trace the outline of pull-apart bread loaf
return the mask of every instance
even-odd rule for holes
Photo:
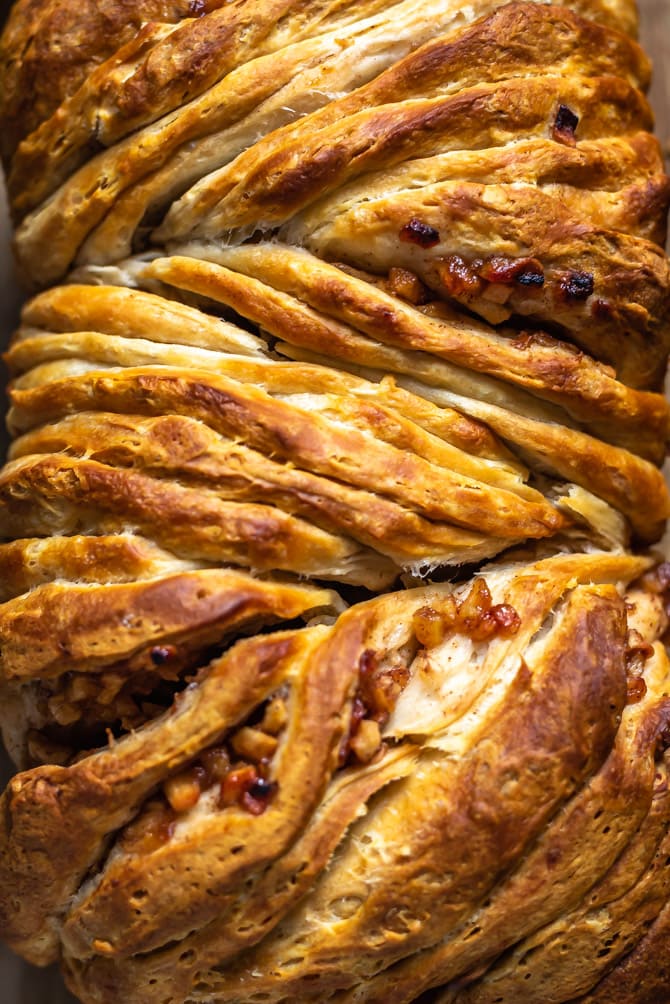
[[[670,191],[646,98],[650,65],[637,44],[633,0],[574,0],[563,5],[479,0],[17,0],[0,41],[0,134],[20,271],[31,292],[8,350],[12,447],[0,477],[0,728],[19,771],[0,799],[0,934],[34,964],[60,962],[68,985],[84,1004],[428,1004],[670,1004],[670,661],[670,570],[657,549],[670,508],[661,467],[670,433],[670,412],[661,392],[670,342],[670,274],[663,248]]]

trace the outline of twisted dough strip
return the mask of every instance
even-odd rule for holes
[[[203,0],[194,5],[190,0],[142,0],[129,3],[122,0],[86,0],[75,7],[64,7],[59,0],[19,0],[12,13],[0,47],[2,114],[7,126],[2,138],[2,157],[10,157],[21,139],[27,137],[83,85],[95,67],[133,40],[144,23],[155,22],[177,26],[185,19],[184,32],[193,31],[191,17],[204,20],[205,30],[200,36],[206,52],[212,21],[231,16],[220,0]],[[588,17],[631,34],[635,34],[637,13],[633,0],[583,0],[575,7]],[[291,4],[284,26],[284,36],[293,34],[293,18],[304,17],[305,8],[315,10],[314,22],[338,16],[346,24],[347,2]],[[371,14],[387,5],[355,4],[355,15]],[[263,16],[261,4],[250,8],[254,17]],[[281,6],[271,12],[281,16]],[[146,101],[150,113],[154,103]],[[197,50],[191,58],[197,63]],[[185,51],[194,52],[191,45]]]
[[[40,965],[58,960],[81,1001],[171,1004],[319,1001],[409,1004],[426,994],[446,1002],[665,1001],[662,964],[639,976],[667,932],[668,870],[668,567],[631,549],[660,539],[670,502],[660,471],[670,428],[669,407],[658,392],[667,358],[668,264],[661,250],[670,191],[645,96],[650,66],[634,40],[635,10],[630,0],[576,0],[563,7],[539,3],[306,0],[103,3],[19,0],[0,45],[0,114],[19,262],[34,287],[68,279],[29,301],[10,347],[12,448],[0,478],[0,725],[20,772],[0,799],[0,927],[13,948]]]
[[[612,651],[611,676],[602,697],[603,711],[623,699],[625,635],[619,629],[612,634],[614,612],[625,610],[616,592],[610,586],[577,586],[565,594],[566,585],[573,587],[578,578],[607,580],[635,568],[629,559],[609,559],[608,557],[553,559],[523,569],[521,565],[486,575],[494,599],[513,599],[521,613],[519,632],[506,639],[504,636],[482,644],[459,632],[426,649],[420,647],[414,657],[416,669],[383,731],[389,749],[367,766],[349,767],[340,781],[335,774],[335,787],[292,852],[279,859],[269,874],[259,864],[259,892],[248,882],[230,885],[231,879],[220,878],[220,902],[212,902],[216,866],[237,873],[236,859],[204,856],[210,832],[220,850],[223,835],[214,836],[221,825],[227,834],[264,859],[269,850],[267,843],[250,845],[245,842],[266,829],[244,826],[242,821],[231,830],[224,821],[233,808],[217,809],[206,789],[194,809],[178,814],[176,828],[165,830],[158,826],[155,809],[147,809],[109,856],[99,877],[84,887],[82,894],[69,908],[63,936],[73,956],[68,964],[76,976],[78,990],[86,999],[99,999],[94,986],[110,986],[111,978],[117,992],[129,993],[131,1000],[162,1000],[167,990],[179,999],[179,993],[192,993],[197,971],[199,991],[194,998],[209,999],[215,991],[225,1000],[253,999],[253,992],[270,992],[273,999],[284,999],[285,994],[327,1000],[332,989],[344,980],[356,982],[366,965],[384,970],[399,952],[401,957],[428,938],[424,952],[439,938],[437,903],[450,907],[444,923],[447,924],[457,905],[453,895],[440,895],[435,882],[445,873],[443,881],[462,884],[469,891],[461,909],[474,912],[480,930],[490,903],[483,892],[476,892],[475,875],[482,875],[482,880],[490,882],[498,875],[489,932],[500,939],[499,909],[526,902],[515,893],[515,882],[532,882],[533,870],[545,863],[548,846],[564,847],[567,840],[573,856],[560,867],[565,869],[566,881],[556,886],[552,903],[541,906],[552,917],[574,902],[581,889],[589,886],[636,840],[651,805],[652,786],[659,767],[653,763],[658,736],[667,727],[667,659],[659,645],[644,670],[647,689],[641,703],[629,704],[617,732],[616,717],[596,763],[577,767],[576,748],[595,756],[595,736],[574,745],[574,737],[554,747],[553,728],[559,729],[556,739],[568,722],[576,729],[575,708],[580,707],[589,722],[587,730],[604,728],[607,715],[597,713],[595,666],[599,673],[609,664],[603,645],[611,645],[618,636],[617,648]],[[324,630],[334,632],[328,651],[337,654],[339,686],[349,680],[348,700],[352,699],[351,665],[370,663],[360,657],[373,644],[381,679],[390,665],[397,675],[400,660],[408,658],[405,639],[412,633],[410,593],[355,608],[332,629],[308,629],[300,634],[315,644],[326,644]],[[224,984],[219,971],[206,976],[202,967],[222,960],[262,937],[270,918],[258,927],[263,895],[276,888],[270,899],[272,926],[309,884],[313,890],[305,904],[291,913],[289,932],[297,926],[310,945],[301,970],[320,973],[319,990],[309,991],[310,981],[286,970],[278,984],[269,967],[272,959],[290,958],[281,955],[284,933],[278,942],[266,939],[255,950],[261,954],[249,958],[247,951],[237,965],[231,958]],[[121,740],[113,749],[119,753],[97,754],[70,768],[40,768],[13,790],[11,839],[21,842],[23,827],[35,818],[34,796],[29,796],[41,777],[65,786],[59,802],[90,761],[92,768],[100,757],[121,756],[129,743],[133,746],[132,764],[137,763],[136,738]],[[453,810],[446,809],[444,818],[453,821],[445,828],[426,830],[416,825],[416,838],[425,841],[429,832],[434,833],[437,867],[428,867],[428,843],[417,858],[405,846],[412,839],[406,825],[406,814],[398,813],[398,797],[410,799],[416,824],[422,811],[431,814],[436,784],[444,784],[445,798],[448,791]],[[402,789],[394,789],[358,822],[338,851],[334,862],[339,862],[342,855],[364,855],[364,871],[332,868],[317,882],[315,869],[323,867],[344,829],[351,827],[359,802],[350,804],[356,794],[365,799],[379,786],[406,775]],[[552,804],[551,818],[561,809],[549,830],[536,830],[540,845],[521,858],[519,878],[501,869],[500,855],[505,843],[500,843],[503,820],[508,819],[511,842],[506,852],[512,855],[522,836],[515,812],[523,813],[525,827],[539,826],[542,806]],[[215,715],[211,694],[226,666],[227,693],[238,686],[232,666],[252,668],[254,661],[248,657],[249,645],[255,646],[262,641],[239,643],[195,688],[191,688],[187,710],[197,697],[211,719]],[[500,790],[500,812],[470,815],[461,811],[467,790],[475,797],[483,790],[473,780],[471,756],[494,772],[487,782],[491,791]],[[402,920],[396,900],[385,893],[394,869],[398,869],[398,882],[406,884],[410,870],[417,873],[408,892],[414,916],[425,918],[420,925]],[[536,821],[529,812],[529,778],[538,774],[543,749],[550,758],[547,763],[557,770],[555,795],[552,788],[541,784]],[[379,889],[380,907],[394,935],[383,948],[374,901],[360,893],[361,881]],[[443,587],[417,591],[413,598],[414,611],[424,609],[427,600],[432,610],[440,610],[450,590]],[[196,914],[188,907],[189,894],[203,926],[199,933],[192,933],[160,949],[178,929],[179,915],[174,912],[175,905],[188,917],[186,930],[192,930]],[[593,673],[586,673],[582,655],[576,655],[575,615],[588,634],[581,636],[588,648],[599,637],[597,651],[592,648]],[[563,702],[552,679],[561,679],[561,686],[587,687],[591,699]],[[91,795],[82,797],[82,808],[98,826],[109,825],[111,806],[91,813]],[[537,731],[520,732],[520,715],[539,716],[543,742],[538,744]],[[73,839],[79,849],[81,820],[75,804],[67,811]],[[491,826],[490,877],[484,880],[485,858],[482,842],[487,826]],[[332,918],[326,926],[313,924],[312,914],[323,915],[324,904],[335,896]],[[638,625],[655,632],[665,623],[658,613],[640,617]],[[500,777],[516,777],[525,758],[531,771],[526,783],[504,784]],[[211,894],[203,900],[192,887],[193,880],[204,867],[203,878]],[[497,729],[511,730],[507,734],[512,744],[508,756],[501,757]],[[386,999],[366,996],[374,991],[378,980],[362,983],[356,999]],[[157,729],[174,728],[169,718],[143,731],[145,746]],[[456,924],[454,949],[474,955],[469,939],[459,938]],[[320,846],[320,857],[312,861],[303,878],[305,855],[310,847]],[[299,714],[284,691],[292,722],[305,722],[304,704]],[[293,763],[298,748],[314,755],[310,744],[293,747],[280,763]],[[281,765],[274,760],[271,777],[282,787],[284,781]],[[168,895],[173,909],[164,913],[157,909],[158,899]],[[302,661],[295,649],[291,652],[293,681]],[[585,770],[586,789],[575,788],[576,770]],[[331,656],[311,663],[335,673]],[[520,919],[523,931],[536,917],[525,908]],[[465,843],[454,830],[461,823],[468,826],[469,838]],[[452,864],[448,869],[444,841],[453,841]],[[430,913],[422,914],[417,904],[422,895],[431,904]],[[402,736],[421,736],[422,753]],[[277,635],[272,644],[284,653],[286,635]],[[286,868],[297,868],[298,883],[288,883]],[[358,932],[347,949],[348,933],[355,918]],[[398,634],[398,609],[403,608],[405,630]],[[548,633],[537,635],[537,624],[553,623]],[[573,860],[581,861],[582,877],[575,879]],[[480,671],[473,675],[469,668],[475,652]],[[524,680],[518,666],[529,665],[532,673]],[[463,773],[463,783],[448,780],[454,771]],[[621,813],[618,799],[627,800],[630,813]],[[157,743],[168,756],[174,742]],[[142,944],[154,950],[130,957]],[[234,990],[251,977],[251,990]],[[267,688],[274,687],[282,676],[267,678]],[[472,842],[471,857],[463,858],[463,847]],[[71,903],[67,891],[61,891],[59,903]],[[34,897],[44,903],[44,890],[41,884]],[[528,649],[528,639],[535,635],[538,641],[535,649]],[[28,910],[32,899],[27,889],[22,899]],[[362,931],[370,930],[370,944],[361,941]],[[318,682],[311,674],[304,680],[316,689]],[[280,671],[286,660],[268,660]],[[258,982],[259,971],[268,973],[262,988]],[[492,743],[498,754],[492,761],[488,752]],[[432,970],[432,982],[439,981],[440,969]],[[520,697],[530,685],[533,699]],[[605,635],[595,634],[600,617]],[[653,608],[656,601],[648,596],[641,599]],[[395,986],[397,966],[388,971]],[[347,894],[347,880],[359,892]],[[106,765],[105,779],[117,775]],[[319,750],[329,745],[323,732]],[[5,859],[18,862],[20,855],[8,854]],[[114,921],[105,920],[105,910],[111,910]],[[385,878],[377,885],[376,867]],[[443,756],[448,750],[458,751],[460,756]],[[558,768],[563,755],[567,773]],[[155,941],[142,941],[144,931]],[[415,993],[394,999],[412,1000]],[[335,680],[326,693],[335,694]],[[560,615],[562,596],[568,600]],[[270,651],[267,640],[262,643],[266,654]],[[323,691],[317,702],[323,711]],[[147,990],[147,980],[159,980]],[[189,853],[196,855],[186,869]],[[526,652],[530,657],[530,664],[519,653]],[[412,765],[420,754],[418,771]],[[485,943],[478,958],[486,957]],[[197,738],[202,732],[190,725]],[[618,737],[606,760],[614,736]],[[250,878],[254,871],[241,871]],[[609,687],[617,688],[615,699]],[[356,903],[366,903],[365,912]]]

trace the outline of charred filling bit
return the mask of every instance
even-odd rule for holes
[[[420,607],[413,616],[413,627],[418,643],[426,648],[432,648],[442,643],[449,634],[463,634],[475,641],[487,641],[497,637],[507,637],[518,633],[521,621],[519,615],[511,605],[505,603],[493,604],[491,594],[484,578],[476,577],[467,595],[459,599],[453,594],[448,595],[441,604],[439,611],[429,606]]]
[[[512,259],[501,256],[494,256],[479,267],[478,273],[486,282],[508,284],[518,283],[529,286],[542,286],[544,282],[544,276],[543,267],[540,261],[534,258],[522,258]]]
[[[416,218],[412,218],[409,222],[402,227],[399,234],[400,240],[406,242],[415,244],[425,249],[433,247],[440,242],[440,235],[438,230]]]
[[[203,751],[195,761],[164,782],[160,794],[147,803],[140,817],[128,826],[121,840],[121,846],[128,853],[150,853],[165,844],[173,835],[180,817],[196,806],[205,792],[213,794],[213,804],[220,809],[236,805],[254,816],[263,815],[278,792],[278,784],[270,778],[272,760],[277,749],[280,735],[289,718],[283,690],[274,695],[243,725],[228,736],[225,742]]]
[[[585,300],[593,294],[594,290],[594,277],[592,273],[584,272],[570,272],[560,280],[560,289],[564,297],[569,300]]]
[[[540,287],[544,285],[544,275],[538,271],[532,271],[521,272],[516,278],[516,282],[522,285]]]
[[[38,699],[45,704],[44,713],[57,729],[69,731],[71,741],[76,742],[77,732],[103,724],[119,726],[122,731],[133,729],[165,711],[171,704],[175,695],[186,683],[185,676],[199,661],[198,655],[170,644],[165,644],[152,647],[121,663],[116,663],[97,672],[86,673],[73,671],[63,674],[53,685],[42,682]]]
[[[195,763],[168,779],[163,786],[164,797],[173,813],[180,814],[192,809],[198,802],[203,792],[218,787],[217,802],[220,809],[237,804],[253,815],[262,815],[278,791],[277,783],[270,779],[271,764],[279,743],[279,736],[289,719],[284,693],[277,693],[264,705],[260,712],[227,737],[226,742],[203,753]]]
[[[358,686],[354,696],[348,730],[340,747],[339,766],[354,763],[370,763],[382,750],[381,730],[387,722],[402,692],[408,683],[410,674],[409,668],[401,663],[389,667],[380,665],[378,655],[369,648],[362,653],[359,663]]]
[[[542,263],[536,258],[507,258],[503,256],[494,256],[487,260],[477,259],[467,262],[460,255],[451,255],[443,260],[443,264],[440,270],[440,279],[446,291],[454,297],[474,298],[481,296],[494,302],[505,303],[509,298],[515,285],[520,285],[529,290],[543,287],[545,280]]]
[[[153,647],[152,647],[149,653],[149,657],[153,665],[157,666],[161,666],[168,662],[169,660],[174,658],[177,653],[175,646],[171,645],[158,645]]]
[[[579,116],[571,110],[568,106],[561,104],[558,109],[552,129],[552,138],[557,142],[572,146],[576,145],[575,132],[579,122]]]

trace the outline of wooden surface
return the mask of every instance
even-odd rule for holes
[[[641,15],[641,42],[652,57],[655,70],[651,96],[656,115],[657,132],[670,159],[670,0],[639,0]],[[42,971],[23,965],[0,945],[0,1004],[77,1004],[63,987],[58,975],[50,970]],[[9,250],[9,236],[3,192],[0,188],[0,342],[4,343],[15,322],[20,301],[20,294],[12,271]],[[9,765],[0,752],[0,783],[9,776]],[[0,0],[0,18],[8,5]],[[3,429],[0,433],[0,450],[4,451]]]
[[[641,14],[641,41],[647,52],[652,58],[654,66],[654,76],[651,93],[651,97],[656,116],[656,127],[667,157],[670,157],[670,0],[638,0]]]

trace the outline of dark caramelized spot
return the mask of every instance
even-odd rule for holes
[[[241,805],[249,812],[253,815],[260,815],[264,813],[274,797],[278,789],[278,785],[274,782],[270,782],[262,778],[258,778],[243,794],[241,800]]]
[[[517,633],[520,626],[520,618],[517,612],[511,605],[502,603],[492,606],[489,612],[489,616],[493,618],[497,625],[500,633],[506,635],[512,635]]]
[[[409,222],[402,227],[400,231],[400,240],[406,242],[415,244],[423,248],[430,248],[439,243],[440,239],[439,233],[436,229],[425,223],[413,217]]]
[[[579,116],[571,110],[568,106],[561,104],[558,109],[552,131],[552,137],[555,141],[563,143],[567,145],[575,145],[575,132],[579,122]]]
[[[540,261],[534,258],[506,258],[502,256],[494,256],[478,268],[478,275],[488,282],[496,284],[509,284],[518,283],[529,286],[542,286],[544,282],[543,266]]]
[[[647,687],[643,678],[639,677],[630,677],[627,682],[627,704],[634,704],[643,699],[647,691]]]
[[[594,278],[592,273],[584,272],[570,272],[561,280],[560,287],[566,299],[573,300],[584,300],[593,294],[594,288]]]
[[[251,786],[248,793],[253,797],[257,799],[270,799],[277,789],[277,784],[266,780],[262,778],[258,778]]]
[[[521,272],[517,277],[516,282],[525,286],[531,286],[540,287],[544,285],[544,276],[541,272],[528,271]]]
[[[220,808],[237,804],[253,815],[257,816],[263,814],[274,797],[278,789],[278,784],[264,779],[255,766],[248,764],[239,764],[227,774],[221,783],[219,801]]]
[[[176,656],[177,651],[174,645],[160,645],[158,646],[154,646],[150,651],[150,656],[151,662],[156,666],[164,665],[168,661]]]
[[[359,672],[361,676],[367,676],[374,672],[377,667],[377,660],[376,653],[371,649],[366,649],[359,658]]]
[[[614,314],[614,310],[610,302],[601,298],[595,298],[591,305],[591,315],[597,320],[606,322],[611,320]]]

